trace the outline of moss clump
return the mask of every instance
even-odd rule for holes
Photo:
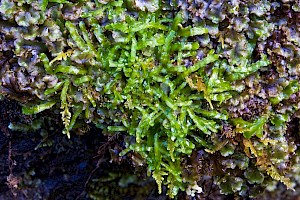
[[[293,188],[291,160],[295,159],[293,152],[297,150],[297,141],[288,130],[287,124],[291,122],[298,110],[299,82],[297,56],[287,56],[286,51],[298,55],[298,35],[293,31],[297,25],[294,21],[278,14],[280,8],[287,6],[291,16],[299,16],[291,3],[265,1],[248,3],[239,1],[222,3],[216,1],[199,3],[188,1],[169,2],[157,1],[87,1],[83,0],[76,3],[65,1],[41,1],[37,3],[27,2],[5,1],[0,4],[0,11],[3,15],[0,26],[0,30],[4,34],[1,48],[6,51],[7,41],[13,40],[14,60],[9,60],[2,54],[4,64],[1,70],[1,80],[0,93],[23,102],[23,113],[32,115],[48,109],[60,110],[65,133],[69,138],[75,129],[85,123],[93,123],[106,134],[122,133],[127,136],[126,147],[120,157],[131,151],[137,152],[147,164],[148,172],[156,181],[160,192],[163,185],[167,185],[169,196],[173,198],[181,191],[187,190],[190,195],[202,191],[196,183],[205,175],[201,170],[188,174],[182,173],[189,167],[182,164],[195,151],[201,149],[210,154],[215,154],[220,157],[218,164],[224,168],[223,173],[211,173],[223,194],[238,193],[243,196],[249,184],[264,184],[266,179],[260,177],[268,176],[283,183],[289,188]],[[284,31],[288,35],[284,41],[273,40],[286,46],[272,51],[272,36]],[[14,93],[26,93],[31,96],[27,99],[22,99]],[[273,59],[276,55],[280,55],[282,60]],[[287,28],[283,28],[282,24],[278,24],[281,19]],[[192,164],[196,165],[200,160],[195,160]],[[281,67],[278,63],[286,63]],[[252,165],[258,168],[252,170]]]

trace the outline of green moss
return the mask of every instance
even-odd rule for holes
[[[261,172],[256,169],[254,169],[248,168],[244,173],[245,178],[247,178],[247,181],[251,184],[255,184],[255,183],[259,184],[263,182],[264,178],[264,176]]]
[[[36,3],[31,5],[19,2],[17,8],[15,2],[3,1],[0,5],[0,11],[7,23],[1,23],[0,30],[9,39],[13,38],[14,42],[16,63],[23,67],[16,69],[5,57],[3,63],[9,63],[1,68],[1,78],[0,93],[20,100],[19,94],[27,92],[35,98],[32,102],[23,101],[23,113],[30,115],[39,113],[47,109],[60,110],[65,133],[70,138],[74,128],[81,125],[77,122],[93,123],[107,134],[121,133],[126,137],[126,147],[120,157],[131,151],[139,154],[148,167],[148,172],[156,181],[160,193],[166,184],[168,194],[172,199],[182,190],[194,195],[194,190],[200,193],[203,189],[194,182],[205,175],[199,172],[189,178],[182,172],[189,167],[183,161],[192,156],[193,164],[201,161],[193,156],[199,149],[220,157],[220,163],[225,167],[224,171],[213,174],[223,194],[237,193],[243,195],[247,189],[247,183],[257,185],[264,183],[266,175],[291,187],[290,178],[283,175],[292,170],[288,167],[289,159],[295,156],[290,149],[297,149],[295,138],[291,139],[287,127],[299,108],[299,83],[297,58],[286,53],[283,46],[281,50],[269,46],[278,41],[282,36],[272,37],[281,31],[287,31],[286,35],[292,35],[285,46],[293,46],[294,55],[298,55],[297,34],[292,34],[296,27],[285,19],[277,19],[275,12],[278,6],[268,1],[223,3],[202,1],[205,8],[187,1],[181,3],[158,1],[81,1],[74,3],[67,1],[49,0]],[[280,20],[289,30],[281,30]],[[278,62],[276,59],[287,56],[292,56]],[[10,125],[19,130],[29,128]],[[279,92],[277,96],[272,95],[273,90]],[[214,169],[221,167],[217,163]],[[294,4],[291,8],[298,10]],[[273,37],[276,42],[270,42]],[[42,42],[35,42],[38,38]],[[290,11],[293,16],[295,11]]]

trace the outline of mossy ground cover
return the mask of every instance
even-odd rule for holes
[[[92,123],[107,137],[122,136],[123,142],[119,149],[110,149],[121,159],[125,157],[132,160],[136,166],[145,166],[148,175],[155,179],[160,194],[165,186],[169,198],[175,198],[182,192],[193,198],[209,191],[199,185],[207,176],[212,177],[213,183],[223,194],[254,198],[264,190],[273,190],[277,183],[284,184],[287,189],[294,190],[299,181],[299,125],[295,124],[298,118],[299,102],[299,7],[297,2],[281,1],[140,1],[37,1],[6,1],[0,3],[1,21],[1,82],[0,91],[3,96],[20,102],[23,113],[37,119],[30,126],[18,123],[11,123],[9,129],[21,131],[39,130],[43,123],[38,116],[44,112],[60,113],[63,132],[68,139],[77,134],[84,134]],[[291,126],[298,127],[294,131]]]

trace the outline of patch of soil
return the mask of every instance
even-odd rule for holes
[[[57,200],[64,199],[90,199],[96,193],[101,196],[100,199],[111,199],[111,192],[105,192],[105,190],[114,191],[114,194],[117,199],[137,199],[143,196],[143,199],[158,199],[155,182],[150,178],[146,176],[146,172],[145,168],[135,168],[130,158],[125,156],[121,158],[115,155],[124,148],[123,146],[124,137],[119,135],[111,136],[104,136],[101,131],[93,126],[87,128],[88,132],[83,135],[76,135],[76,133],[71,133],[71,139],[67,139],[66,135],[62,135],[62,127],[59,112],[57,115],[52,112],[45,112],[41,115],[31,116],[26,116],[22,114],[20,105],[14,101],[2,100],[0,106],[0,199],[13,199],[22,200],[33,199],[37,200],[42,199]],[[35,131],[21,132],[12,130],[8,128],[10,123],[31,125],[37,118],[42,122],[41,128]],[[166,199],[165,194],[159,198]],[[112,178],[112,174],[118,174]]]

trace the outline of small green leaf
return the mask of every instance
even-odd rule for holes
[[[48,109],[52,108],[56,103],[56,101],[50,101],[45,103],[44,103],[30,107],[22,107],[22,113],[27,115],[36,114]]]
[[[233,119],[231,120],[236,127],[236,132],[243,133],[244,137],[248,139],[255,135],[260,138],[263,136],[263,132],[265,123],[266,123],[268,118],[267,116],[263,116],[251,122],[246,121],[240,118]]]

